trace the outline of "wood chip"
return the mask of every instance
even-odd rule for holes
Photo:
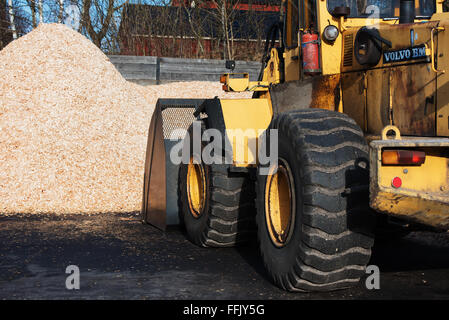
[[[10,44],[0,52],[0,156],[0,213],[75,213],[132,212],[140,210],[142,194],[143,172],[148,129],[155,103],[159,97],[175,98],[250,97],[249,94],[224,94],[219,82],[187,82],[143,87],[126,81],[102,52],[84,36],[60,24],[41,24],[38,28]]]

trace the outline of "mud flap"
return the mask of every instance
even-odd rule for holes
[[[183,140],[183,136],[172,140],[170,138],[174,130],[181,129],[187,130],[195,119],[194,112],[205,101],[202,99],[159,99],[152,117],[149,129],[146,153],[144,177],[142,207],[141,212],[143,222],[154,226],[164,231],[168,225],[175,225],[179,224],[178,192],[178,179],[179,165],[174,164],[170,159],[170,151],[173,146]]]

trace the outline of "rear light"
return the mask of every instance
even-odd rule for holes
[[[424,164],[426,156],[425,152],[420,151],[404,150],[384,150],[382,154],[382,164],[387,165],[420,165]]]
[[[227,85],[223,85],[222,88],[223,91],[229,91],[229,89]]]

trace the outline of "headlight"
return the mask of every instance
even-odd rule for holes
[[[329,25],[324,29],[323,36],[324,39],[329,42],[333,42],[337,39],[339,35],[339,31],[337,27],[333,25]]]

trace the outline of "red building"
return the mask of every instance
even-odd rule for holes
[[[128,55],[194,58],[225,59],[259,60],[268,28],[274,23],[279,22],[279,7],[262,0],[254,1],[242,0],[236,5],[227,9],[227,19],[223,19],[222,11],[217,9],[210,0],[196,3],[192,0],[174,0],[171,6],[160,6],[138,5],[129,4],[124,7],[119,33],[121,54]]]
[[[251,1],[247,0],[239,1],[233,7],[237,10],[249,10],[260,11],[279,12],[280,8],[278,1],[254,0]],[[176,7],[182,6],[187,7],[198,6],[202,8],[216,9],[217,7],[216,2],[208,0],[202,0],[198,1],[192,0],[172,0],[171,5]]]

